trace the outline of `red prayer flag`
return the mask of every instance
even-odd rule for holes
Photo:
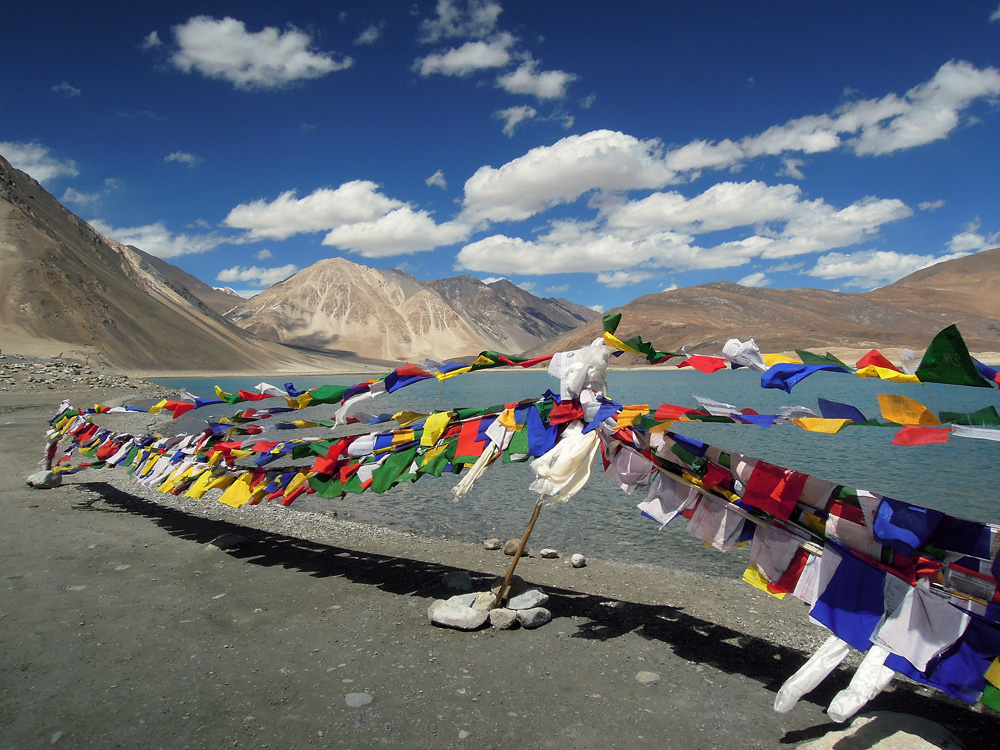
[[[903,372],[893,364],[876,349],[873,349],[856,362],[857,370],[872,365],[883,368],[890,369],[897,372]]]
[[[688,415],[700,415],[707,416],[707,414],[694,409],[668,404],[663,404],[657,408],[653,418],[657,421],[664,421],[681,419]]]
[[[897,433],[892,442],[893,445],[910,446],[947,443],[951,429],[947,428],[909,425],[904,427]]]
[[[743,498],[744,502],[784,520],[789,519],[801,494],[808,477],[808,475],[770,464],[760,460],[755,467],[747,484],[745,493]]]
[[[685,360],[679,363],[677,367],[693,367],[698,370],[705,373],[710,374],[721,369],[725,369],[728,365],[728,361],[723,358],[714,357],[699,355],[691,355]]]

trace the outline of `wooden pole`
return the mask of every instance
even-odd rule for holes
[[[502,583],[490,608],[491,609],[496,608],[503,600],[509,587],[517,563],[522,555],[528,539],[542,507],[542,497],[539,496],[529,523],[519,543],[515,554]]]

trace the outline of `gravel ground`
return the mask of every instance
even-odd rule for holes
[[[785,716],[773,713],[774,692],[827,635],[808,622],[805,604],[792,600],[778,601],[736,580],[597,560],[575,570],[566,559],[524,558],[517,573],[549,594],[553,621],[536,630],[458,632],[434,627],[426,617],[427,606],[447,592],[443,576],[467,570],[480,590],[505,570],[510,558],[476,545],[418,536],[323,515],[269,506],[230,508],[207,498],[197,501],[143,490],[117,470],[80,472],[54,491],[31,490],[23,483],[41,454],[45,420],[63,397],[80,404],[165,395],[149,384],[131,379],[110,391],[97,376],[81,384],[75,367],[51,368],[42,360],[16,370],[4,356],[0,381],[14,377],[17,388],[0,394],[0,487],[3,591],[0,608],[0,747],[155,747],[288,746],[507,747],[514,743],[559,748],[714,747],[725,745],[766,748],[805,742],[841,728],[823,710],[851,674],[839,671]],[[1000,721],[942,696],[898,681],[868,708],[934,718],[972,747],[991,745]],[[40,365],[52,382],[29,381]]]

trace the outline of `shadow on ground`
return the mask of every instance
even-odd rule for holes
[[[205,545],[225,534],[237,534],[249,540],[225,552],[249,564],[282,568],[316,577],[338,576],[394,594],[424,597],[429,601],[454,594],[441,583],[444,575],[461,569],[438,563],[363,552],[246,527],[226,521],[202,518],[142,499],[104,483],[80,483],[79,487],[99,496],[80,501],[73,508],[82,512],[130,513],[148,518],[173,536]],[[680,608],[664,605],[639,604],[545,585],[553,617],[577,617],[577,630],[573,637],[606,641],[632,632],[664,644],[681,658],[753,680],[772,693],[807,660],[809,654],[687,614]],[[897,679],[891,691],[881,694],[864,707],[863,712],[888,711],[927,717],[948,728],[969,747],[993,747],[1000,724],[1000,718],[980,706],[974,709],[941,693]],[[837,692],[846,687],[852,674],[840,669],[801,700],[823,707],[828,706]],[[826,734],[844,726],[830,722],[786,733],[782,744],[797,744]],[[487,588],[494,579],[494,575],[470,570],[475,588]]]

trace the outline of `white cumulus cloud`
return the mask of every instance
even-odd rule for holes
[[[465,240],[469,235],[470,229],[467,225],[457,222],[436,223],[426,211],[415,211],[408,206],[403,206],[373,220],[343,224],[330,231],[323,240],[323,245],[332,246],[357,253],[365,257],[384,257],[430,250],[436,247],[453,244]]]
[[[370,181],[356,180],[343,184],[335,189],[319,189],[302,198],[297,198],[295,191],[287,191],[269,203],[263,199],[235,206],[222,222],[226,226],[247,230],[247,239],[286,239],[296,234],[332,230],[340,225],[373,220],[403,205],[401,201],[390,198],[379,192],[379,185]]]
[[[420,75],[425,77],[435,74],[454,76],[467,76],[479,70],[501,68],[507,65],[511,59],[510,48],[514,41],[512,35],[504,33],[489,41],[476,40],[467,42],[460,46],[440,53],[432,53],[415,61],[414,68]]]
[[[567,86],[576,79],[576,75],[558,70],[537,72],[537,63],[533,60],[527,60],[512,72],[499,76],[497,80],[497,85],[508,93],[530,95],[542,101],[552,99],[564,99],[567,95]]]
[[[288,264],[283,266],[269,268],[254,266],[249,267],[235,266],[224,269],[217,274],[216,280],[225,283],[243,282],[262,287],[270,286],[283,280],[295,274],[299,269],[295,264]]]
[[[75,177],[79,172],[75,162],[68,159],[59,159],[51,155],[49,148],[37,142],[0,142],[0,153],[10,162],[12,166],[25,172],[42,184],[62,176]]]
[[[830,253],[819,258],[815,266],[806,273],[812,276],[827,279],[848,279],[844,285],[869,289],[893,282],[909,274],[939,262],[959,257],[965,253],[937,257],[930,255],[913,255],[889,251],[864,250],[851,253]]]
[[[152,255],[165,259],[192,254],[200,254],[211,250],[228,241],[224,238],[214,234],[198,235],[175,234],[168,230],[162,221],[136,227],[124,228],[115,228],[100,219],[93,219],[88,222],[96,231],[121,243],[134,246]]]
[[[436,172],[425,180],[425,184],[430,187],[431,186],[438,187],[442,189],[447,189],[447,182],[442,170],[438,169]]]
[[[767,286],[771,283],[764,272],[755,272],[742,277],[737,283],[740,285],[750,287],[762,287]]]
[[[532,106],[522,105],[500,110],[494,113],[494,117],[504,121],[504,125],[502,132],[509,137],[513,137],[517,125],[529,119],[536,117],[537,112]]]
[[[186,73],[196,71],[207,77],[227,80],[239,89],[269,89],[280,88],[297,81],[319,78],[352,65],[351,57],[335,59],[332,54],[313,50],[311,36],[291,26],[283,31],[273,27],[266,27],[258,32],[249,32],[242,21],[229,17],[220,20],[205,16],[196,16],[173,28],[176,47],[169,60],[178,69]],[[151,37],[146,36],[147,47]]]
[[[419,41],[426,43],[433,43],[445,38],[482,38],[492,33],[496,28],[498,18],[503,9],[499,3],[488,0],[469,0],[464,3],[451,0],[438,0],[435,10],[435,16],[423,20],[420,27]]]
[[[663,163],[661,142],[654,140],[641,140],[620,132],[600,130],[581,135],[567,136],[551,146],[538,147],[498,168],[486,166],[479,168],[465,183],[464,212],[474,220],[500,221],[525,219],[557,204],[572,202],[591,190],[599,189],[615,191],[658,188],[670,182],[676,175]]]
[[[202,158],[193,154],[185,152],[176,151],[167,155],[164,159],[165,163],[176,162],[184,164],[190,168],[196,166],[201,163]]]

